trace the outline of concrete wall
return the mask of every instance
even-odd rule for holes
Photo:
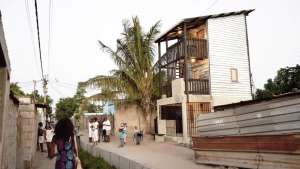
[[[3,131],[3,142],[1,164],[1,169],[14,169],[16,168],[17,158],[18,138],[17,126],[18,122],[18,104],[16,103],[11,99],[9,99],[6,105],[5,112],[4,121],[3,121],[5,128]]]
[[[127,123],[128,127],[127,129],[128,131],[128,135],[130,138],[133,134],[134,126],[135,126],[139,127],[139,123],[140,124],[140,128],[145,132],[148,126],[147,125],[149,122],[149,118],[148,121],[144,118],[143,119],[142,111],[141,109],[136,106],[138,105],[132,104],[122,105],[116,108],[116,111],[114,115],[115,133],[116,135],[120,127],[121,123]],[[154,127],[154,123],[153,120],[156,115],[153,112],[151,123],[151,131]],[[139,121],[140,118],[140,122]]]
[[[136,162],[135,161],[119,155],[112,152],[110,152],[99,147],[95,147],[88,143],[89,142],[84,142],[82,139],[80,142],[81,148],[87,151],[91,154],[96,157],[100,157],[102,158],[111,165],[115,166],[118,169],[148,169],[148,168],[141,164]]]
[[[211,94],[213,98],[213,106],[232,103],[252,99],[251,93],[249,67],[247,39],[245,19],[245,15],[241,14],[241,15],[232,16],[208,19],[207,23],[208,27],[209,55],[210,72]],[[237,69],[238,75],[238,82],[231,82],[231,69]]]
[[[37,134],[38,118],[35,111],[35,107],[34,104],[32,104],[30,99],[21,99],[19,108],[20,116],[19,114],[20,120],[20,147],[18,150],[18,156],[17,169],[30,168],[32,167],[32,161],[35,155],[37,147]]]

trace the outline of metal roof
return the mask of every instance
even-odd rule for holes
[[[254,11],[254,9],[250,9],[248,10],[244,10],[232,12],[222,13],[210,15],[194,17],[190,18],[186,18],[177,23],[177,24],[167,31],[158,37],[155,41],[156,43],[167,40],[167,39],[169,40],[177,38],[176,33],[179,31],[177,30],[182,30],[182,27],[183,23],[186,23],[187,27],[187,29],[196,27],[206,22],[206,20],[212,18],[225,17],[234,15],[238,15],[243,14],[247,16],[247,15],[253,11]]]
[[[235,103],[228,104],[222,105],[214,106],[214,110],[217,111],[222,111],[226,109],[235,108],[247,105],[250,105],[272,100],[285,98],[292,97],[300,97],[300,90],[298,90],[298,91],[286,93],[274,96],[272,98],[258,99],[254,100],[242,101]]]

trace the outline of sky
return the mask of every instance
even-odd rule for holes
[[[49,78],[48,92],[55,101],[62,97],[73,96],[78,82],[83,81],[100,74],[107,75],[115,66],[108,55],[101,51],[97,42],[99,40],[114,48],[122,30],[122,20],[130,19],[134,16],[139,16],[143,29],[147,31],[151,25],[160,20],[162,24],[161,31],[164,32],[183,18],[234,11],[245,9],[256,9],[247,18],[251,66],[255,88],[261,88],[268,78],[273,78],[280,67],[293,66],[300,63],[300,0],[294,0],[178,0],[107,0],[38,0],[42,56],[44,72]],[[34,11],[34,0],[0,0],[0,7],[6,40],[12,69],[11,76],[11,81],[16,82],[27,92],[31,92],[33,88],[33,80],[41,80],[41,69],[39,63],[38,47]],[[38,81],[37,88],[41,91],[42,83]]]

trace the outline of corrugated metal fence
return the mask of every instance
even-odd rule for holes
[[[202,114],[199,115],[197,121],[197,128],[199,136],[223,136],[246,135],[261,135],[274,134],[295,133],[300,132],[300,95],[292,97],[266,101],[250,105],[246,105],[234,108],[225,109],[224,111],[220,111],[212,113]]]

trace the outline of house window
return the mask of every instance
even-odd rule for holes
[[[238,82],[238,70],[234,68],[232,68],[230,69],[231,75],[231,81],[234,82]]]

